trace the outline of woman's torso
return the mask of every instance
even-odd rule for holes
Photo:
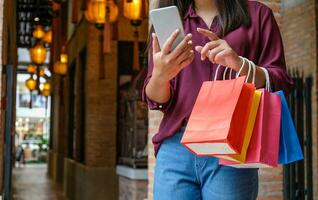
[[[154,136],[153,141],[156,151],[157,151],[161,142],[166,138],[171,136],[181,128],[187,121],[190,115],[201,86],[204,81],[208,81],[213,79],[217,66],[216,64],[212,64],[209,60],[202,61],[200,55],[196,52],[194,61],[184,69],[172,80],[174,93],[172,101],[168,111],[165,114],[159,129],[159,133]],[[249,1],[248,3],[251,21],[251,25],[247,27],[242,26],[224,36],[222,39],[226,40],[236,53],[252,61],[257,64],[262,47],[261,43],[262,39],[261,29],[262,17],[261,13],[268,12],[272,12],[269,8],[262,4],[255,1]],[[185,33],[192,33],[193,37],[193,46],[203,46],[210,40],[197,32],[197,27],[208,29],[217,33],[222,29],[217,17],[214,19],[210,27],[196,14],[194,9],[190,7],[188,12],[184,18],[183,22]],[[224,68],[218,72],[217,79],[221,79],[224,71]],[[233,72],[232,76],[234,79],[235,75]]]

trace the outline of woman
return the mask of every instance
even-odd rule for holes
[[[184,148],[180,143],[181,138],[202,83],[211,79],[214,75],[218,65],[226,66],[237,72],[243,66],[242,75],[247,75],[248,63],[244,65],[242,57],[256,63],[256,88],[262,88],[265,84],[265,75],[261,67],[265,68],[270,76],[272,89],[288,91],[292,85],[292,81],[287,75],[281,38],[280,33],[272,12],[268,7],[255,1],[239,0],[159,0],[159,7],[174,5],[178,7],[182,16],[184,28],[187,35],[177,48],[171,51],[172,43],[180,32],[176,30],[167,41],[161,50],[156,35],[152,34],[152,47],[150,51],[148,73],[144,86],[143,97],[151,109],[161,110],[164,114],[158,133],[153,138],[157,160],[154,183],[154,199],[159,200],[195,200],[199,199],[224,200],[243,200],[256,199],[258,191],[258,169],[238,169],[218,165],[218,159],[211,157],[197,157]],[[223,73],[221,70],[216,76],[220,79]]]

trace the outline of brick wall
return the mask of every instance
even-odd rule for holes
[[[100,49],[102,44],[99,38],[100,34],[100,30],[97,30],[93,25],[89,25],[88,32],[87,56],[86,83],[86,131],[86,143],[85,162],[89,166],[110,166],[115,167],[116,163],[116,118],[117,78],[117,61],[116,56],[117,54],[115,41],[112,46],[112,53],[104,57],[105,61],[105,79],[99,80],[100,75],[99,66],[104,64],[100,58],[104,55],[98,55],[101,53]]]
[[[259,172],[259,198],[260,200],[271,199],[282,199],[283,182],[282,167],[279,167],[275,169],[260,169]],[[276,19],[281,29],[282,25],[281,3],[281,0],[261,0],[259,1],[263,3],[270,7],[273,11]]]
[[[70,159],[61,159],[64,164],[64,169],[57,168],[56,159],[50,162],[50,173],[64,174],[63,184],[58,182],[59,186],[63,185],[65,194],[71,199],[104,199],[106,195],[110,199],[117,199],[118,187],[118,178],[116,174],[116,150],[117,146],[116,142],[117,104],[117,41],[112,41],[112,49],[111,53],[106,55],[101,52],[102,46],[103,30],[97,29],[94,25],[89,23],[85,20],[82,12],[79,12],[79,21],[75,24],[70,24],[70,21],[60,20],[53,25],[56,30],[61,32],[67,29],[64,23],[68,23],[67,28],[72,27],[75,29],[69,29],[67,41],[67,52],[69,56],[69,62],[70,66],[75,63],[76,68],[75,73],[75,101],[68,96],[70,88],[68,82],[68,77],[64,78],[63,85],[63,89],[59,86],[60,82],[57,76],[54,80],[54,111],[52,115],[54,124],[53,143],[52,157],[58,154],[65,158],[68,151],[69,121],[68,105],[72,102],[75,106],[74,113],[75,113],[73,150],[75,155],[74,160]],[[85,87],[85,122],[84,163],[79,163],[79,149],[83,148],[82,144],[79,139],[80,125],[82,122],[78,117],[82,109],[77,109],[83,105],[78,101],[80,94],[79,87],[82,83]],[[117,26],[117,40],[124,41],[132,41],[135,28],[129,24],[131,23],[120,14]],[[64,44],[63,39],[66,34],[56,34],[55,41],[55,50],[52,54],[53,60],[57,60],[59,55],[59,48]],[[148,32],[147,23],[143,23],[139,28],[140,40],[146,41]],[[79,75],[83,63],[85,66],[85,78],[83,82]],[[81,58],[84,48],[86,51],[86,60],[84,64]],[[122,2],[118,0],[117,5],[122,6]]]
[[[286,57],[288,68],[298,68],[303,69],[306,74],[312,74],[317,73],[316,54],[316,34],[314,1],[298,0],[286,0],[282,2],[279,0],[261,0],[261,2],[271,7],[280,27],[285,45]],[[274,169],[266,169],[260,170],[260,180],[259,199],[282,199],[282,191],[283,187],[282,174],[282,167]],[[154,111],[149,111],[149,157],[148,164],[149,168],[148,173],[149,180],[148,189],[148,198],[149,200],[153,199],[152,193],[153,189],[153,178],[155,162],[155,159],[153,155],[153,146],[151,142],[151,138],[155,132],[156,133],[162,117],[161,113]],[[317,169],[317,134],[313,134],[314,148],[314,170],[315,168],[314,180],[318,180]],[[317,96],[313,94],[313,110],[315,111],[313,117],[313,122],[317,122]],[[314,123],[314,133],[317,133],[317,123]],[[318,196],[317,191],[317,181],[315,184],[315,196]],[[156,3],[155,0],[152,1],[152,7]],[[318,91],[315,87],[313,91]]]
[[[317,74],[317,33],[316,18],[317,14],[315,8],[316,1],[312,0],[284,0],[282,3],[282,29],[287,65],[290,69],[297,69],[307,75],[313,75],[314,78],[314,87],[312,93],[312,107],[313,113],[312,117],[313,121],[313,160],[314,178],[313,176],[314,184],[314,197],[318,199],[318,149],[317,140],[318,142],[317,132],[317,113],[317,77],[313,74]]]
[[[2,72],[2,54],[3,38],[3,34],[2,36],[3,30],[3,22],[4,0],[0,0],[0,94],[2,94],[2,90],[1,92],[2,86],[1,84],[2,80],[1,76]],[[3,170],[3,147],[4,141],[3,132],[4,134],[2,123],[0,123],[0,130],[1,128],[0,135],[0,195],[2,192],[2,188]],[[0,110],[0,115],[1,116],[3,115],[2,110]],[[0,117],[0,119],[2,118]]]
[[[148,145],[148,200],[152,200],[153,198],[153,190],[154,174],[154,170],[156,162],[156,160],[154,156],[154,148],[152,142],[152,138],[154,135],[154,134],[158,132],[158,128],[163,115],[162,114],[161,112],[155,111],[149,111],[149,126]]]

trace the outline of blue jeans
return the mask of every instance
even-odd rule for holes
[[[157,161],[155,170],[154,185],[154,199],[157,200],[236,200],[254,200],[257,198],[258,190],[258,169],[238,169],[230,167],[218,165],[218,159],[213,157],[200,157],[193,154],[180,144],[184,129],[181,129],[176,135],[168,139],[163,142],[157,155]]]

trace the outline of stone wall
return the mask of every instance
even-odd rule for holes
[[[147,198],[147,181],[139,180],[132,180],[128,178],[121,176],[119,176],[119,200],[143,200]]]

